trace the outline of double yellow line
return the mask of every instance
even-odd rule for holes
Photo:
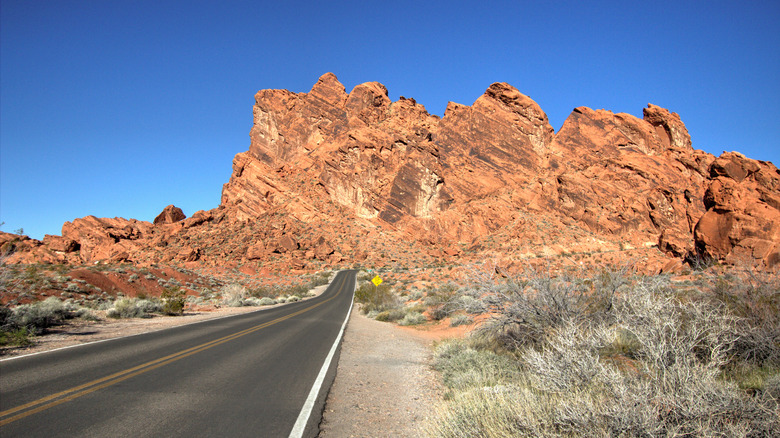
[[[107,387],[179,360],[270,326],[307,312],[336,298],[342,291],[345,282],[342,281],[338,291],[335,295],[316,304],[282,317],[194,347],[127,369],[39,399],[4,411],[0,412],[0,427],[18,420]]]

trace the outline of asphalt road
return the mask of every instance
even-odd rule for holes
[[[197,437],[287,437],[300,416],[299,427],[306,424],[304,437],[316,434],[325,398],[333,379],[338,358],[337,350],[326,374],[322,374],[324,363],[340,334],[352,302],[356,271],[341,271],[320,297],[261,311],[0,362],[0,437]],[[314,406],[310,417],[299,415],[318,376],[325,382],[321,390],[313,393]]]

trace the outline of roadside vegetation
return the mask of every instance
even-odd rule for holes
[[[220,289],[219,294],[223,304],[231,307],[254,306],[264,306],[299,301],[302,299],[313,296],[312,289],[329,283],[333,274],[331,271],[324,271],[317,274],[311,275],[298,284],[286,286],[277,286],[257,287],[249,288],[238,283],[233,283],[227,284]]]
[[[355,301],[360,304],[361,312],[379,321],[391,322],[395,322],[401,325],[416,325],[424,323],[428,320],[423,314],[425,306],[418,303],[404,301],[393,289],[390,284],[383,283],[376,287],[371,281],[366,281],[361,283],[355,292]]]
[[[105,318],[149,318],[159,315],[174,316],[183,315],[186,309],[204,307],[239,306],[263,306],[298,301],[312,295],[310,291],[315,287],[329,283],[333,274],[330,270],[299,277],[290,277],[285,286],[265,286],[258,283],[256,278],[238,273],[217,278],[205,272],[197,272],[178,267],[164,267],[140,268],[125,264],[84,266],[77,267],[62,265],[6,265],[4,257],[0,257],[0,299],[4,304],[0,304],[0,354],[11,348],[33,346],[36,337],[50,332],[53,328],[77,319],[95,321]],[[108,291],[75,276],[74,272],[100,273],[96,278],[110,278],[127,282],[135,291],[135,296],[127,296],[113,286]],[[181,275],[179,281],[170,274]]]
[[[556,275],[535,270],[515,280],[486,276],[467,289],[452,295],[479,301],[490,317],[466,339],[441,342],[435,350],[435,364],[449,392],[428,433],[435,437],[598,436],[652,437],[661,436],[732,436],[755,437],[780,436],[780,281],[777,277],[752,273],[691,276],[692,280],[673,282],[669,276],[638,276],[628,269],[603,270],[597,276]],[[437,308],[445,312],[456,299],[445,295]]]
[[[55,297],[50,297],[43,301],[21,305],[11,308],[4,306],[0,306],[0,348],[11,347],[21,347],[32,345],[34,341],[34,336],[42,334],[48,329],[74,319],[97,320],[91,311],[76,304],[71,300],[63,301]]]
[[[444,283],[438,287],[428,287],[424,290],[413,288],[408,288],[404,281],[393,281],[390,276],[386,276],[388,280],[376,287],[370,280],[373,276],[363,273],[358,276],[359,286],[355,293],[355,301],[360,304],[361,312],[371,318],[381,321],[392,322],[402,325],[418,325],[433,321],[440,321],[448,317],[450,326],[474,324],[474,317],[484,313],[486,308],[483,302],[474,295],[474,289],[460,288],[454,283],[450,282]]]

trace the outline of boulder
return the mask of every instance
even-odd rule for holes
[[[247,259],[252,260],[260,260],[264,258],[267,254],[267,250],[263,242],[259,241],[248,247],[247,253]]]
[[[163,210],[153,221],[154,225],[171,224],[186,219],[186,216],[181,209],[172,205],[167,205]]]

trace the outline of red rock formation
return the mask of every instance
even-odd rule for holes
[[[66,222],[62,228],[62,237],[74,241],[79,247],[79,261],[87,263],[102,260],[108,260],[123,252],[130,253],[138,247],[136,241],[150,234],[152,224],[134,219],[127,220],[122,218],[97,218],[93,216],[88,216],[83,218],[76,219],[72,222]]]
[[[177,222],[186,219],[186,216],[181,209],[172,205],[167,205],[163,210],[153,221],[154,225],[169,224]]]
[[[699,255],[732,263],[774,269],[780,265],[780,172],[772,163],[750,160],[738,153],[731,152],[723,154],[710,165],[710,180],[703,200],[707,210],[698,222],[695,229],[695,243]]]
[[[730,263],[745,263],[767,269],[780,266],[780,178],[776,167],[729,152],[719,158],[695,149],[679,115],[649,103],[641,119],[628,114],[579,107],[574,110],[556,134],[543,111],[533,100],[506,83],[494,83],[470,106],[450,102],[442,119],[429,113],[411,98],[392,102],[384,85],[374,82],[358,85],[348,93],[333,73],[324,74],[307,94],[265,89],[256,93],[249,149],[234,156],[232,177],[223,187],[221,205],[212,211],[199,211],[187,220],[179,209],[169,205],[152,224],[133,220],[85,218],[64,224],[62,237],[48,237],[43,241],[12,244],[44,260],[75,262],[119,260],[148,263],[169,260],[214,264],[245,260],[306,268],[359,261],[370,264],[425,263],[440,259],[524,258],[568,253],[655,247],[677,259],[713,258]],[[678,269],[680,264],[660,255],[658,268]]]

